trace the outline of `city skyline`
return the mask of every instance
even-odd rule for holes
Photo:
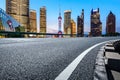
[[[40,7],[45,6],[46,6],[47,12],[47,25],[48,29],[47,32],[53,32],[58,31],[58,24],[59,8],[60,5],[61,9],[61,14],[62,18],[65,18],[64,17],[64,12],[65,10],[69,10],[73,11],[71,13],[71,19],[73,19],[76,23],[77,21],[77,16],[80,15],[82,9],[84,9],[85,17],[84,28],[85,26],[85,33],[91,32],[90,31],[90,15],[91,9],[95,9],[99,8],[100,9],[101,21],[103,23],[102,26],[103,26],[102,30],[104,34],[106,30],[106,20],[107,16],[111,10],[115,15],[116,17],[116,29],[117,27],[116,31],[119,32],[120,32],[120,12],[119,7],[120,9],[119,5],[120,1],[118,0],[100,0],[102,1],[96,0],[97,1],[93,0],[86,0],[88,1],[79,0],[75,1],[71,0],[67,1],[63,0],[49,0],[51,1],[45,0],[39,0],[33,1],[35,0],[30,0],[30,9],[32,9],[36,10],[37,14],[37,26],[39,29],[39,13],[40,15],[39,11]],[[4,3],[0,5],[0,9],[1,8],[5,10],[5,0],[1,0],[1,3]],[[62,32],[63,30],[63,25],[64,19],[63,19],[62,20]],[[113,2],[116,5],[112,6]]]

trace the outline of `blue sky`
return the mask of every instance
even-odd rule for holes
[[[58,29],[58,23],[59,7],[59,2],[61,6],[62,19],[63,17],[62,24],[64,20],[64,11],[67,10],[71,10],[72,12],[72,20],[73,18],[76,23],[77,19],[77,16],[81,14],[81,10],[84,9],[85,13],[85,31],[86,33],[90,31],[90,13],[92,8],[95,9],[100,8],[100,13],[103,29],[103,33],[105,33],[106,22],[106,18],[110,11],[112,11],[116,16],[116,22],[117,32],[120,32],[120,0],[30,0],[30,9],[33,9],[37,11],[37,18],[38,22],[37,25],[39,29],[39,15],[40,7],[45,6],[46,6],[47,10],[47,27],[48,27],[47,31],[50,32],[57,31]],[[0,7],[1,9],[2,7],[5,11],[5,0],[1,0]]]

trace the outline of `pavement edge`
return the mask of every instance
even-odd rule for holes
[[[103,46],[103,48],[102,46],[98,52],[98,54],[96,58],[95,68],[94,75],[94,79],[92,80],[108,80],[107,75],[106,69],[105,66],[105,46]]]

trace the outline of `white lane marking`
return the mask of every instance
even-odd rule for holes
[[[70,77],[72,73],[76,68],[78,65],[82,60],[88,52],[89,52],[96,47],[109,41],[104,41],[106,42],[99,43],[89,48],[83,52],[71,63],[57,76],[55,80],[66,80]]]

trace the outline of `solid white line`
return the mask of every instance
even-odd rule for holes
[[[78,65],[82,60],[88,52],[89,52],[96,47],[104,43],[108,42],[109,41],[104,41],[106,42],[99,43],[89,48],[83,52],[71,63],[57,76],[55,80],[66,80],[70,77],[72,73],[76,68]]]

